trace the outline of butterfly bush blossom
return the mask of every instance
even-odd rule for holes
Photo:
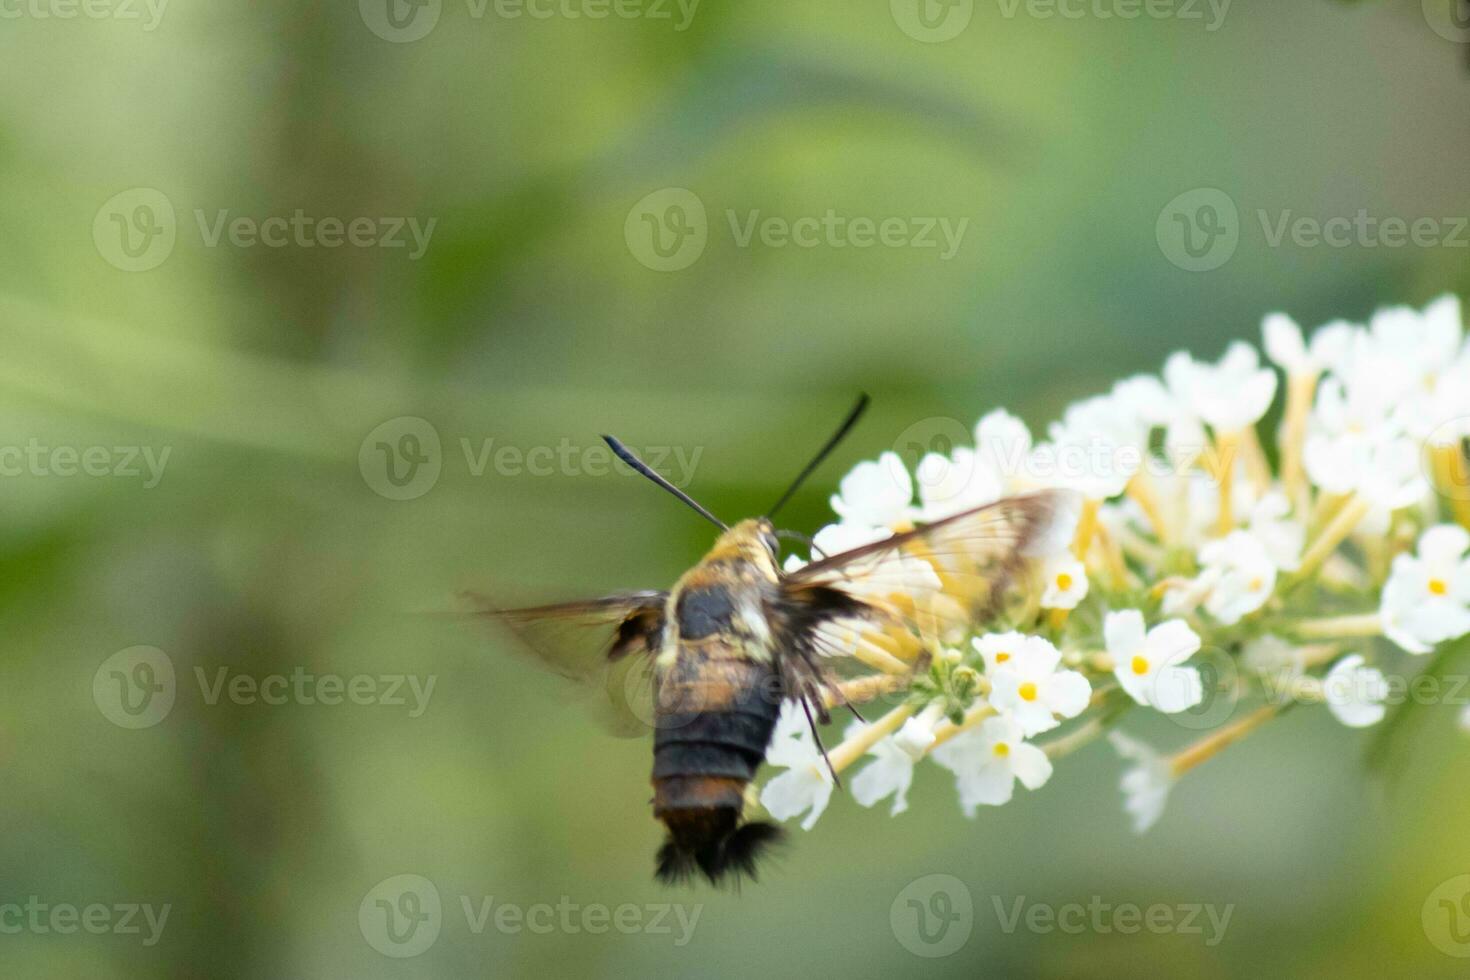
[[[1045,786],[1057,760],[1105,734],[1121,759],[1124,808],[1139,833],[1159,820],[1174,783],[1187,772],[1296,704],[1320,705],[1345,727],[1370,727],[1385,719],[1391,692],[1384,668],[1399,678],[1470,629],[1470,481],[1463,447],[1470,432],[1470,361],[1457,298],[1444,297],[1424,309],[1381,309],[1366,325],[1332,322],[1307,336],[1287,315],[1272,314],[1262,323],[1264,359],[1254,346],[1236,341],[1214,363],[1176,352],[1157,375],[1137,375],[1070,407],[1040,435],[1001,409],[985,415],[974,428],[974,444],[923,455],[911,470],[894,451],[853,467],[830,502],[839,519],[814,536],[813,558],[852,548],[1019,493],[1047,488],[1073,490],[1080,508],[1012,590],[1020,597],[980,633],[905,644],[852,631],[836,646],[892,679],[894,708],[869,721],[854,720],[824,758],[799,710],[783,714],[768,761],[784,770],[766,782],[759,800],[772,816],[813,826],[834,796],[834,771],[858,767],[845,783],[858,803],[904,813],[915,770],[926,759],[951,773],[966,816]],[[917,546],[869,586],[899,601],[932,601],[956,586]],[[1120,729],[1141,712],[1180,720],[1183,747],[1168,751]]]

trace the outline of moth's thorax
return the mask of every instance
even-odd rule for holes
[[[666,611],[667,627],[658,663],[666,666],[680,656],[681,649],[700,651],[700,655],[713,658],[730,657],[758,660],[770,660],[770,630],[766,618],[766,600],[779,575],[774,554],[762,536],[769,533],[769,525],[758,519],[744,521],[726,531],[702,560],[682,576],[670,594]]]

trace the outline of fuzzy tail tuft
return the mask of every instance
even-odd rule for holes
[[[667,839],[657,853],[656,880],[667,885],[686,884],[699,872],[713,885],[730,884],[737,887],[742,879],[757,880],[758,865],[763,856],[784,839],[784,832],[776,825],[763,822],[750,822],[742,825],[722,840],[691,849],[683,848],[672,838]]]

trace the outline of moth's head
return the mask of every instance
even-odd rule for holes
[[[779,564],[779,542],[772,523],[768,518],[759,517],[743,520],[731,527],[723,533],[710,553],[710,558],[736,558],[745,560],[764,568],[774,571]]]

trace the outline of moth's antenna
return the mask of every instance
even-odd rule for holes
[[[703,517],[723,530],[728,530],[728,526],[642,461],[617,439],[608,435],[602,435],[604,440],[618,457],[641,474],[686,504]]]
[[[870,400],[867,394],[863,393],[838,429],[834,434],[796,478],[775,504],[767,513],[767,517],[773,517],[789,500],[807,478],[837,446],[859,419],[866,409]]]

